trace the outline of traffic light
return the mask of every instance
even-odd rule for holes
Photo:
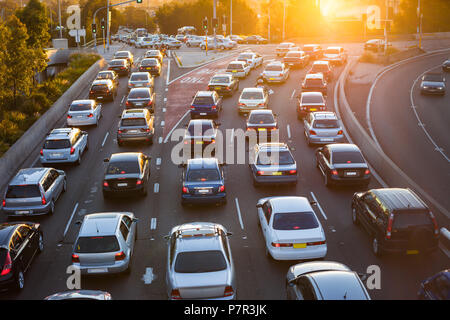
[[[101,29],[105,29],[105,22],[103,18],[101,21]]]
[[[213,18],[212,22],[213,28],[218,28],[218,19],[217,18]]]
[[[92,24],[92,32],[95,33],[96,33],[96,24],[94,24],[96,23]]]
[[[143,0],[137,0],[137,4],[138,2],[139,4],[143,2]]]
[[[208,20],[205,18],[203,21],[203,28],[205,31],[208,27]]]

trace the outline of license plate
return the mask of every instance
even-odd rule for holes
[[[142,87],[144,85],[142,84],[136,84],[136,87]]]
[[[31,212],[28,210],[18,210],[20,211],[15,211],[15,214],[20,215],[30,214]]]
[[[266,131],[266,129],[264,128],[258,128],[258,131]]]
[[[108,269],[106,268],[91,268],[86,271],[89,273],[104,273],[108,272]]]
[[[103,96],[98,96],[98,99],[103,99]]]
[[[348,176],[356,176],[357,174],[357,172],[345,172],[345,175]]]
[[[143,103],[137,103],[134,105],[139,106],[143,106]]]
[[[220,90],[222,88],[220,87],[215,87],[215,90]]]
[[[269,80],[276,80],[273,78],[269,78]]]
[[[419,254],[419,251],[417,250],[407,250],[406,253],[408,255]]]
[[[201,189],[197,191],[200,192],[198,193],[205,194],[210,193],[210,190],[206,189]]]
[[[272,175],[276,175],[277,176],[282,175],[282,172],[272,172]]]
[[[200,115],[204,116],[208,114],[206,113],[200,113]]]
[[[125,187],[129,184],[125,183],[118,183],[117,186],[120,187]]]
[[[231,72],[235,73],[238,71],[234,70]]]
[[[317,109],[315,108],[311,108],[310,111],[317,111]]]
[[[56,158],[61,158],[63,155],[60,153],[53,153],[52,152],[51,157]]]
[[[138,130],[129,130],[128,133],[135,134],[139,133],[138,132]]]
[[[331,142],[334,140],[331,138],[321,138],[320,141],[323,142]]]
[[[204,141],[196,141],[196,144],[200,144],[199,145],[204,143],[202,142]]]
[[[307,246],[307,244],[305,243],[294,243],[293,246],[293,248],[298,249],[302,248],[306,248]]]

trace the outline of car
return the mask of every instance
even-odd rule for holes
[[[347,61],[348,56],[346,51],[345,51],[343,47],[339,47],[338,46],[334,47],[329,47],[324,51],[322,60],[327,61],[328,61],[332,64],[336,64],[341,65],[346,63]]]
[[[173,227],[170,232],[165,238],[168,243],[168,250],[166,268],[166,287],[169,300],[193,299],[236,300],[237,292],[235,269],[230,244],[228,238],[232,235],[221,224],[206,222],[191,222]]]
[[[223,50],[227,49],[230,50],[237,47],[237,42],[227,38],[219,38],[218,37],[217,42],[218,49]]]
[[[343,264],[331,261],[312,261],[300,263],[290,267],[286,276],[286,292],[288,300],[371,300],[370,296],[367,291],[359,275]]]
[[[206,148],[208,148],[212,156],[215,152],[216,141],[217,133],[217,127],[220,125],[209,119],[196,119],[194,120],[190,120],[186,128],[185,134],[183,139],[184,149],[184,155],[195,155],[199,153],[203,154]],[[205,157],[210,157],[209,155]]]
[[[306,92],[321,92],[325,97],[327,94],[328,88],[327,83],[325,79],[325,76],[321,73],[317,73],[313,74],[306,74],[303,83],[302,81],[302,86],[301,90],[303,93]]]
[[[252,35],[245,38],[244,43],[249,44],[266,44],[268,43],[267,39],[264,38],[258,35]]]
[[[344,143],[344,135],[342,126],[339,120],[334,112],[322,111],[308,113],[304,122],[304,133],[308,146],[319,144],[340,143]]]
[[[442,74],[429,72],[422,76],[420,87],[420,92],[422,95],[431,94],[445,95],[445,88],[446,90],[445,82],[445,78]]]
[[[331,66],[328,61],[314,61],[314,62],[311,68],[308,72],[308,74],[314,74],[321,73],[325,76],[324,77],[327,82],[331,82],[333,79],[333,71]]]
[[[202,37],[198,36],[192,36],[187,39],[186,44],[187,47],[199,47],[203,41]]]
[[[117,134],[117,141],[119,146],[121,146],[126,142],[134,142],[143,141],[150,144],[153,144],[153,139],[155,131],[154,124],[154,115],[147,109],[127,109],[122,112],[121,119],[119,123]]]
[[[226,204],[226,196],[225,181],[222,167],[216,158],[196,158],[194,159],[189,159],[183,169],[181,195],[181,201],[182,205],[191,204],[207,204],[214,203],[220,205]]]
[[[370,235],[372,243],[372,251],[375,255],[380,256],[386,253],[395,253],[409,255],[414,255],[421,254],[426,255],[437,250],[438,248],[439,229],[435,218],[433,214],[426,204],[409,188],[381,188],[379,189],[372,189],[365,192],[356,192],[352,198],[351,209],[352,221],[355,225],[359,225]]]
[[[263,62],[263,58],[260,54],[256,53],[249,51],[251,52],[244,52],[239,55],[237,59],[237,61],[242,61],[246,62],[249,65],[251,69],[254,69],[260,66],[262,66]]]
[[[140,72],[148,72],[153,76],[160,76],[162,67],[157,58],[144,58],[140,63],[139,68],[138,68]]]
[[[297,164],[288,146],[284,143],[270,142],[272,143],[266,143],[256,144],[253,149],[252,152],[249,165],[251,174],[253,179],[253,185],[256,187],[263,184],[267,185],[280,184],[297,184]]]
[[[210,80],[208,84],[208,90],[217,92],[221,96],[232,96],[234,92],[239,91],[239,79],[232,76],[232,75],[225,73],[220,73],[214,75]]]
[[[114,101],[114,99],[117,95],[117,88],[113,83],[111,80],[107,79],[103,80],[94,80],[89,91],[89,99],[105,101],[107,100],[112,101]]]
[[[327,247],[325,233],[309,201],[305,197],[291,196],[282,196],[280,197],[271,197],[260,199],[257,203],[257,220],[263,234],[265,245],[266,255],[275,260],[295,260],[322,259],[327,254]]]
[[[244,43],[244,39],[241,37],[237,35],[229,35],[228,37],[229,39],[234,41],[238,43],[239,44],[240,44]]]
[[[116,88],[118,88],[120,84],[119,77],[117,73],[115,71],[111,70],[106,70],[104,71],[100,71],[97,75],[96,79],[94,80],[107,80],[107,79],[111,80]]]
[[[257,139],[257,141],[261,141],[266,142],[272,140],[274,137],[277,141],[279,137],[279,131],[277,119],[275,114],[270,110],[258,110],[251,110],[246,123],[246,137],[251,138],[253,134]]]
[[[222,110],[222,106],[223,104],[222,99],[216,91],[198,91],[193,97],[190,107],[190,113],[191,119],[198,117],[213,117],[218,118],[219,114]]]
[[[421,300],[450,300],[450,269],[446,269],[428,278],[421,283],[419,292],[418,293],[418,298]]]
[[[128,91],[132,89],[133,88],[144,87],[153,88],[154,86],[154,79],[149,72],[145,71],[146,72],[133,72],[130,77],[128,81]]]
[[[68,300],[66,301],[79,300],[112,300],[111,294],[107,292],[98,290],[70,290],[63,292],[59,292],[46,297],[44,300],[57,301],[61,301]]]
[[[118,273],[130,273],[137,235],[137,224],[138,220],[132,212],[104,212],[100,213],[92,213],[84,215],[79,232],[74,243],[72,254],[72,265],[79,269],[81,275],[117,274]]]
[[[110,70],[114,71],[120,76],[129,76],[129,75],[131,72],[131,66],[127,60],[125,59],[114,59],[109,62],[108,70]]]
[[[178,34],[175,36],[175,40],[176,39],[182,42],[185,42],[185,35],[183,34]]]
[[[114,153],[108,158],[104,159],[104,161],[107,165],[103,180],[103,194],[104,198],[109,198],[112,194],[117,195],[128,195],[137,193],[142,196],[146,196],[147,194],[150,172],[150,157],[140,152],[126,152],[122,153]]]
[[[377,52],[380,51],[384,51],[385,43],[384,39],[371,39],[367,41],[366,41],[364,45],[364,50]],[[390,43],[388,43],[388,47],[392,46],[392,44]]]
[[[144,47],[143,44],[144,37],[137,37],[134,43],[135,48],[142,48]]]
[[[0,289],[10,289],[20,291],[24,289],[25,285],[25,274],[29,269],[37,254],[43,253],[44,247],[43,232],[39,223],[25,222],[17,223],[4,223],[0,224]]]
[[[321,59],[323,56],[323,50],[321,46],[316,44],[305,44],[302,49],[305,53],[305,54],[309,55],[310,59],[313,60]]]
[[[265,68],[262,74],[262,77],[265,82],[284,82],[288,79],[289,75],[289,69],[284,63],[277,61],[275,62],[271,62],[265,66]]]
[[[158,60],[160,64],[161,64],[163,60],[163,56],[160,50],[149,50],[145,53],[144,58],[154,58]]]
[[[238,101],[238,110],[239,114],[248,114],[250,111],[260,109],[268,109],[269,105],[269,93],[262,88],[244,88],[242,91]]]
[[[137,108],[144,107],[148,109],[153,113],[155,109],[156,95],[153,88],[149,87],[150,88],[144,87],[138,88],[132,88],[129,93],[126,99],[125,106],[126,109],[133,108]]]
[[[442,67],[443,72],[450,72],[450,58],[448,59],[447,60],[443,62]]]
[[[132,66],[134,62],[134,58],[133,54],[129,51],[118,51],[114,53],[114,59],[126,59],[130,65],[131,66]]]
[[[25,168],[20,170],[8,184],[2,202],[2,211],[5,215],[13,217],[34,216],[36,215],[53,214],[55,210],[55,203],[60,197],[62,193],[66,191],[67,187],[67,179],[64,171],[51,168],[41,168]]]
[[[316,166],[320,171],[324,178],[324,183],[327,187],[346,184],[347,185],[361,185],[366,189],[370,182],[371,174],[368,165],[359,148],[355,144],[342,143],[328,144],[315,150],[315,158]]]
[[[248,76],[250,72],[250,67],[246,62],[240,61],[231,61],[228,65],[226,70],[225,72],[230,74],[235,77],[240,78],[244,78]]]
[[[173,38],[168,38],[170,39],[163,40],[163,42],[162,43],[167,46],[168,49],[180,49],[181,45],[182,47],[182,42],[177,40]]]
[[[287,52],[292,51],[300,51],[300,48],[295,44],[291,42],[282,42],[284,43],[280,43],[279,46],[277,46],[275,50],[276,52],[277,57],[279,56],[283,56],[287,54]]]
[[[88,133],[77,128],[55,128],[46,136],[44,144],[40,152],[40,162],[42,165],[62,163],[72,163],[77,165],[81,164],[81,157],[88,149]]]
[[[300,67],[302,68],[308,64],[309,60],[309,56],[304,53],[306,52],[300,51],[288,51],[284,57],[283,58],[283,63],[288,66],[291,67]]]
[[[135,43],[135,47],[138,48],[148,48],[152,47],[153,43],[153,38],[149,37],[140,37],[142,38],[138,38],[138,42]]]
[[[297,111],[298,119],[302,119],[306,116],[311,112],[320,111],[326,111],[326,101],[322,93],[323,92],[301,92],[298,97],[297,104]]]
[[[103,105],[94,100],[91,99],[87,100],[75,100],[70,104],[69,109],[67,113],[67,126],[72,127],[86,126],[93,125],[97,126],[99,120],[102,116],[102,106]]]

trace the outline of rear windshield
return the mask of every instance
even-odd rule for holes
[[[144,59],[146,60],[142,60],[141,65],[146,66],[156,66],[158,63],[158,61],[153,59]]]
[[[210,96],[199,96],[195,97],[193,104],[198,105],[214,105],[214,101],[212,97]]]
[[[313,87],[318,86],[322,86],[323,84],[322,80],[318,79],[306,79],[305,82],[307,86],[311,86]]]
[[[275,123],[274,118],[272,114],[251,114],[248,121],[251,124],[266,124]]]
[[[339,54],[340,50],[339,52],[339,49],[327,49],[325,52],[325,54]]]
[[[123,174],[136,173],[140,173],[140,169],[139,165],[137,161],[120,161],[115,162],[110,162],[107,169],[107,174]]]
[[[145,54],[148,56],[159,56],[159,51],[149,51]]]
[[[302,104],[318,103],[322,103],[324,102],[322,97],[317,95],[302,95]]]
[[[314,46],[304,46],[303,49],[303,51],[307,52],[312,51],[314,51]]]
[[[428,225],[432,227],[433,223],[429,214],[428,210],[398,210],[394,212],[393,229],[405,229],[410,227],[414,227]]]
[[[121,126],[146,126],[146,122],[144,118],[128,118],[126,119],[122,119],[121,122]]]
[[[301,57],[301,54],[300,53],[292,52],[288,52],[286,56],[286,57],[299,58]]]
[[[212,134],[213,134],[213,128],[210,123],[202,123],[204,124],[199,125],[201,124],[190,125],[188,128],[188,131],[191,136],[204,135],[205,133]]]
[[[212,250],[210,251],[201,251],[185,252],[181,252],[177,255],[175,263],[175,272],[180,273],[196,273],[215,272],[225,270],[227,266],[224,255],[221,251],[217,250]]]
[[[120,247],[116,237],[114,236],[94,236],[92,237],[81,237],[79,238],[75,247],[75,252],[80,253],[102,253],[119,251]]]
[[[149,98],[150,96],[149,90],[135,90],[137,91],[131,90],[128,96],[128,99],[140,99]]]
[[[105,84],[95,84],[97,85],[93,85],[91,88],[92,91],[104,91],[108,89],[108,86]]]
[[[187,176],[187,181],[192,182],[215,181],[220,180],[220,176],[219,172],[215,169],[201,169],[197,170],[193,169],[195,170],[189,170]]]
[[[312,67],[311,71],[316,72],[327,71],[329,70],[327,65],[325,64],[314,64]]]
[[[346,151],[342,151],[338,152],[333,152],[333,160],[332,158],[333,164],[358,163],[365,163],[364,159],[361,154],[360,152]]]
[[[243,54],[239,55],[238,59],[250,59],[254,56],[251,54]]]
[[[41,197],[40,189],[39,189],[38,185],[19,185],[15,186],[8,186],[7,192],[6,194],[6,198],[28,198]]]
[[[276,230],[304,230],[317,228],[319,226],[317,220],[312,212],[297,212],[295,213],[278,213],[274,215],[273,222],[273,228]]]
[[[282,71],[282,67],[279,65],[268,65],[270,66],[266,66],[265,71],[277,71],[281,72]]]
[[[260,165],[290,165],[295,163],[294,159],[289,151],[273,152],[268,151],[270,152],[260,152],[258,156],[257,164]]]
[[[126,57],[126,58],[128,57],[128,53],[126,52],[117,52],[115,55],[115,57]]]
[[[264,93],[260,92],[244,91],[241,96],[241,99],[250,100],[259,100],[264,98],[263,94]]]
[[[72,111],[86,111],[91,110],[91,104],[72,104],[69,110]]]
[[[111,73],[109,72],[104,72],[102,73],[102,72],[97,75],[97,79],[112,79],[113,77]]]
[[[61,149],[70,148],[71,146],[70,140],[66,139],[60,139],[58,140],[46,140],[44,144],[44,149]]]
[[[149,79],[149,78],[148,74],[132,74],[130,78],[130,81],[141,81],[145,80],[144,81]]]
[[[211,79],[211,83],[229,83],[229,77],[215,77]]]
[[[111,61],[110,64],[110,65],[114,66],[118,66],[125,65],[125,61],[123,60],[113,60],[115,61]]]
[[[240,64],[230,64],[229,66],[228,64],[227,70],[243,70],[243,66]]]
[[[318,119],[320,120],[315,120],[314,123],[313,127],[319,129],[335,128],[339,128],[339,125],[337,120],[333,119]]]
[[[292,45],[287,43],[282,43],[278,46],[281,48],[287,48]]]

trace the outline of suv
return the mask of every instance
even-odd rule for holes
[[[208,84],[208,90],[211,91],[216,91],[219,95],[224,96],[232,96],[234,92],[239,90],[239,79],[236,78],[229,74],[223,73],[221,74],[217,74],[213,76],[210,80]]]
[[[198,91],[194,97],[190,107],[190,114],[192,119],[198,116],[205,116],[210,117],[212,116],[218,118],[220,110],[222,112],[222,99],[216,91]]]
[[[302,83],[302,92],[321,92],[325,97],[327,94],[327,89],[328,91],[327,83],[324,78],[325,78],[323,74],[321,73],[318,73],[314,74],[306,74],[305,77],[304,81]]]
[[[144,107],[148,109],[153,113],[155,109],[155,94],[154,89],[150,87],[146,88],[145,86],[140,88],[132,88],[129,93],[126,100],[125,105],[125,109]]]
[[[276,51],[277,57],[286,55],[287,52],[292,51],[300,51],[300,48],[296,45],[294,43],[288,42],[283,42],[285,43],[280,43],[280,44],[276,49]]]
[[[193,222],[175,226],[165,238],[168,242],[168,249],[166,269],[166,284],[168,297],[172,300],[189,299],[199,299],[232,300],[236,299],[236,284],[235,269],[233,261],[228,237],[232,235],[220,224],[204,222]]]
[[[40,151],[40,161],[43,165],[51,163],[74,163],[78,165],[81,163],[81,156],[88,148],[88,133],[77,128],[59,128],[57,129],[53,129],[46,137],[43,147]]]
[[[298,119],[302,119],[311,112],[320,111],[326,111],[326,102],[321,92],[302,92],[298,98],[297,109]]]
[[[130,74],[131,70],[131,66],[129,62],[125,59],[114,59],[109,62],[109,65],[108,70],[110,70],[114,71],[120,76],[127,76]]]
[[[149,72],[133,72],[130,77],[128,83],[128,90],[131,90],[132,88],[145,87],[154,87],[154,79],[150,74]]]
[[[289,68],[283,63],[278,61],[276,62],[272,62],[266,65],[264,70],[262,74],[262,77],[265,82],[284,82],[288,79],[289,75]]]
[[[153,144],[153,138],[155,130],[154,125],[154,117],[149,110],[145,109],[127,109],[122,112],[121,118],[118,129],[117,134],[117,141],[119,146],[122,146],[124,142],[140,141],[144,141]]]
[[[117,86],[115,86],[111,80],[107,79],[103,80],[94,80],[91,86],[89,93],[89,99],[100,100],[107,100],[114,101],[114,99],[117,95]]]
[[[352,220],[355,225],[360,225],[368,232],[372,239],[372,250],[375,255],[379,255],[389,252],[403,253],[408,255],[421,253],[425,254],[437,250],[438,246],[439,229],[435,217],[425,203],[410,189],[396,188],[386,188],[382,189],[372,189],[366,192],[358,192],[353,195],[352,204]]]
[[[67,184],[65,171],[50,168],[28,168],[21,169],[9,183],[2,202],[2,212],[9,216],[30,216],[48,214],[53,214],[55,210],[55,203],[59,198],[62,192],[66,191]]]
[[[322,60],[328,61],[333,64],[339,64],[341,65],[346,63],[347,61],[347,54],[343,47],[329,47],[324,51],[323,55],[323,59]]]
[[[331,112],[321,111],[323,112],[312,112],[307,115],[304,121],[304,131],[305,137],[307,141],[308,146],[316,144],[340,143],[344,142],[344,138],[343,129],[335,113]]]
[[[116,51],[114,55],[114,59],[125,59],[129,62],[130,66],[132,66],[134,62],[134,58],[132,53],[129,51]]]
[[[72,259],[72,264],[80,269],[82,275],[110,274],[113,273],[130,272],[131,262],[137,236],[137,220],[132,212],[105,212],[103,213],[94,213],[85,215],[78,235],[73,248]]]

